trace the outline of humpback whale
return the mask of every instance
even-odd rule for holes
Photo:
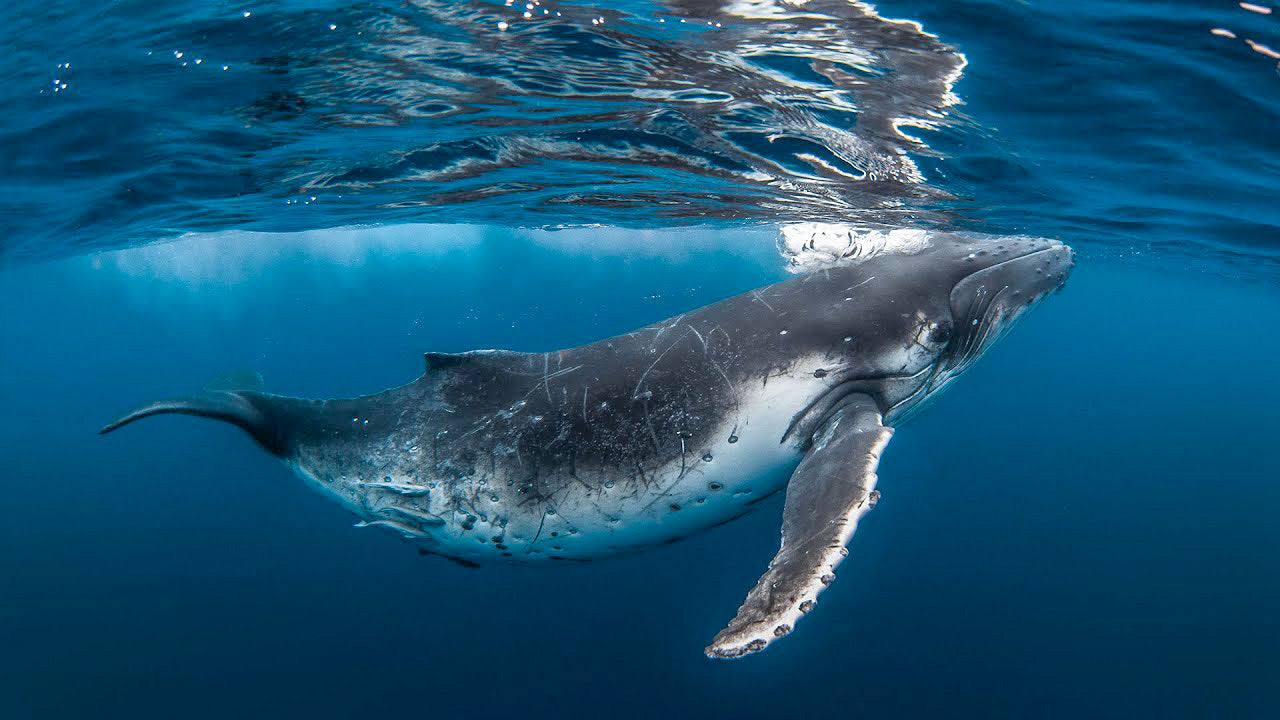
[[[882,253],[763,287],[615,337],[569,349],[544,352],[485,351],[425,354],[426,373],[406,385],[361,398],[313,400],[267,394],[257,376],[221,378],[193,394],[143,405],[100,430],[103,434],[154,414],[178,413],[222,420],[244,429],[260,446],[359,517],[359,525],[380,528],[418,543],[421,550],[468,564],[580,561],[665,543],[734,519],[785,487],[781,546],[735,616],[706,649],[708,656],[728,658],[749,654],[788,634],[831,581],[859,521],[878,500],[876,465],[894,430],[961,374],[1034,305],[1063,284],[1073,264],[1072,250],[1057,241],[1028,238],[983,242],[952,237],[899,253]]]

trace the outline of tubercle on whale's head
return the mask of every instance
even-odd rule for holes
[[[1063,285],[1075,262],[1072,249],[1058,241],[1031,237],[987,238],[979,236],[939,235],[926,247],[910,253],[880,255],[858,264],[849,289],[831,288],[831,296],[818,314],[827,329],[826,347],[837,347],[844,361],[832,380],[840,395],[859,391],[874,397],[888,423],[902,423],[979,358],[1032,307]]]

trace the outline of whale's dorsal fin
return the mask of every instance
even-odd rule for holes
[[[424,356],[426,372],[436,371],[450,367],[456,366],[466,361],[467,353],[449,353],[427,352]]]
[[[812,609],[818,593],[834,579],[834,571],[847,553],[844,545],[851,539],[859,519],[875,504],[878,457],[894,431],[882,424],[881,414],[871,397],[859,395],[849,399],[815,433],[813,443],[790,479],[787,489],[780,549],[729,625],[716,636],[706,652],[710,657],[732,658],[762,650],[768,643],[789,633],[800,616]]]
[[[429,352],[423,354],[427,373],[470,365],[493,365],[511,361],[517,359],[528,357],[530,353],[526,353],[504,350],[477,350],[460,353],[451,353]]]

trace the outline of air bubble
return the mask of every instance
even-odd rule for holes
[[[701,459],[705,462],[710,462],[714,459],[710,452],[705,452]]]

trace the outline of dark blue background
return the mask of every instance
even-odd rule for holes
[[[731,525],[649,553],[569,568],[466,568],[424,557],[393,537],[359,528],[232,428],[187,418],[162,418],[102,438],[95,429],[134,403],[199,387],[209,376],[239,367],[260,369],[271,391],[320,396],[365,393],[415,377],[425,350],[559,347],[618,332],[782,277],[768,233],[627,234],[603,229],[537,235],[485,228],[425,227],[383,231],[375,238],[205,240],[14,269],[0,276],[0,717],[759,717],[1274,717],[1279,711],[1280,489],[1275,482],[1277,295],[1274,288],[1085,257],[1063,295],[1051,299],[890,444],[881,467],[882,501],[860,528],[838,579],[794,634],[760,656],[734,662],[707,661],[700,649],[729,618],[776,548],[779,501]]]
[[[267,136],[243,127],[241,105],[284,82],[262,56],[288,56],[301,67],[349,40],[324,29],[405,4],[306,2],[254,3],[255,23],[240,23],[241,6],[223,3],[7,4],[0,37],[6,113],[0,137],[0,607],[0,718],[552,717],[1280,717],[1280,488],[1276,482],[1277,415],[1280,93],[1273,60],[1208,32],[1217,25],[1280,48],[1279,18],[1191,0],[1054,2],[880,2],[885,16],[915,18],[969,58],[958,88],[969,124],[914,133],[946,157],[917,156],[929,185],[956,194],[957,223],[984,230],[1063,238],[1086,252],[1065,293],[1049,301],[894,440],[881,463],[883,500],[861,526],[838,580],[794,634],[759,656],[732,663],[706,661],[700,649],[728,620],[777,547],[779,504],[675,546],[578,567],[463,570],[382,534],[359,528],[232,428],[185,418],[160,418],[101,439],[95,429],[136,403],[193,389],[226,370],[260,369],[273,392],[324,397],[367,393],[417,376],[425,350],[561,347],[610,335],[783,277],[769,231],[695,230],[674,234],[602,229],[539,234],[473,226],[394,228],[293,238],[204,239],[32,266],[21,262],[125,245],[187,227],[320,226],[388,218],[278,202],[278,214],[249,212],[263,179],[227,170],[254,156],[290,177]],[[407,147],[437,139],[420,125],[380,129]],[[338,127],[317,146],[359,151],[362,135]],[[198,74],[179,69],[170,52],[209,53]],[[498,222],[555,224],[565,217],[506,215]],[[431,217],[503,216],[500,207],[455,215],[445,205]],[[293,120],[276,118],[271,130],[292,138]],[[49,94],[54,77],[68,79],[68,93]],[[104,197],[116,214],[92,212]]]

